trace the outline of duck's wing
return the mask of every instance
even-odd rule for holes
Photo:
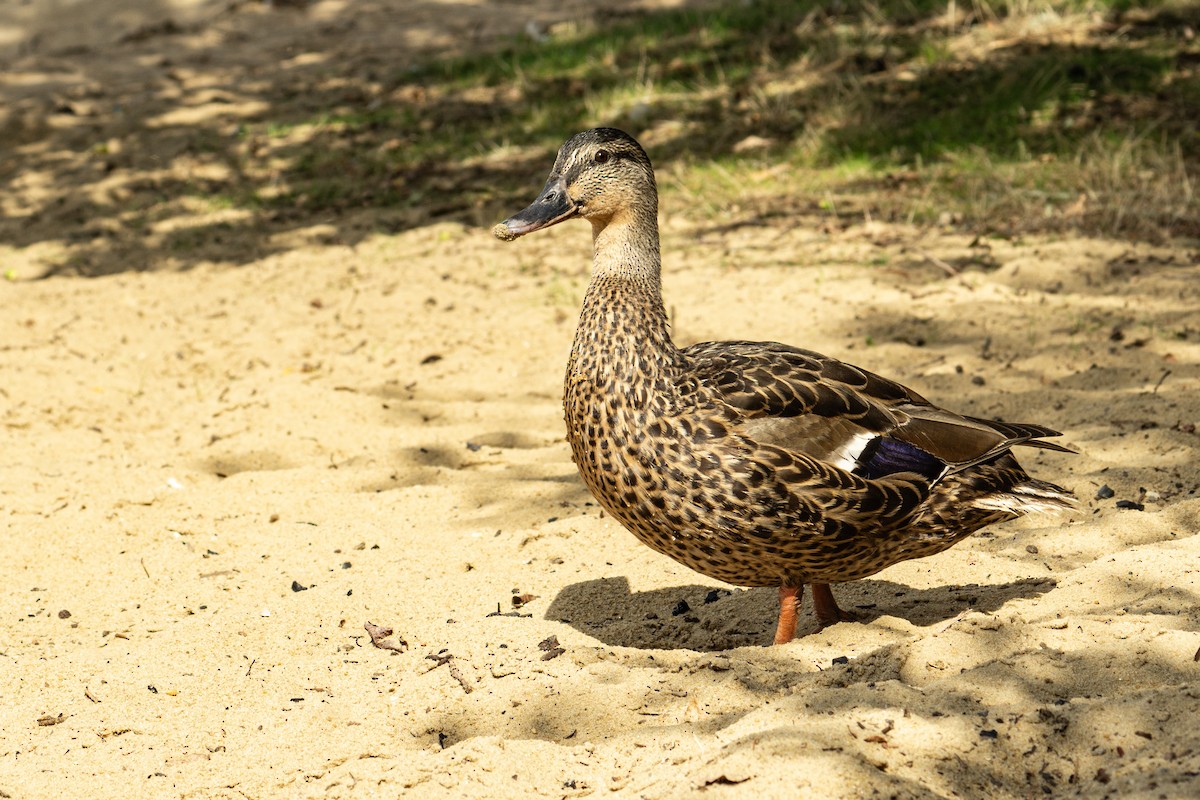
[[[1062,446],[1042,440],[1060,433],[1038,425],[999,423],[955,414],[935,406],[903,385],[821,354],[771,342],[716,342],[696,344],[684,350],[699,399],[706,398],[733,408],[738,418],[733,429],[751,440],[806,455],[873,480],[896,473],[919,473],[931,481],[991,459],[1019,444],[1066,451]]]

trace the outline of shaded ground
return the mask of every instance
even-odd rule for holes
[[[19,276],[177,269],[203,263],[244,264],[287,248],[295,235],[352,244],[366,236],[444,220],[484,225],[514,201],[566,132],[600,122],[628,127],[646,142],[661,168],[682,167],[676,179],[698,195],[721,174],[690,167],[716,159],[737,181],[704,200],[706,213],[839,212],[855,219],[964,220],[976,231],[1080,230],[1158,239],[1197,234],[1196,168],[1200,147],[1194,110],[1200,102],[1200,6],[1185,1],[1140,8],[1098,1],[1092,14],[1010,13],[1003,2],[950,13],[944,2],[851,3],[829,9],[794,0],[737,4],[632,2],[500,3],[326,0],[298,9],[246,0],[126,0],[103,4],[39,0],[0,11],[0,257]],[[819,185],[802,176],[809,165],[829,169]]]

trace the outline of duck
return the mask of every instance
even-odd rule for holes
[[[575,134],[561,146],[542,191],[528,207],[494,226],[492,235],[507,242],[578,217],[591,223],[594,258],[565,375],[563,402],[567,441],[582,480],[601,507],[645,545],[707,577],[740,587],[778,587],[779,609],[774,644],[795,640],[805,585],[811,587],[816,630],[857,617],[838,606],[830,585],[863,579],[897,563],[940,553],[985,526],[1031,513],[1074,508],[1077,500],[1068,489],[1029,477],[1012,452],[1019,447],[1074,452],[1048,439],[1062,434],[1045,426],[984,420],[943,409],[902,384],[828,356],[776,342],[732,341],[703,342],[680,348],[673,342],[662,295],[657,183],[651,161],[638,141],[619,129],[601,127]]]

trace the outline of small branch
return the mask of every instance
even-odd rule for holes
[[[952,265],[928,252],[917,247],[917,252],[928,261],[941,269],[950,277],[959,277],[960,271]]]
[[[431,669],[447,664],[451,676],[460,684],[465,693],[470,694],[473,690],[473,688],[454,662],[454,654],[442,649],[439,653],[426,655],[426,659],[434,661],[435,665]]]
[[[460,685],[466,694],[470,694],[473,690],[473,687],[469,684],[466,678],[458,668],[456,664],[451,661],[448,665],[448,669],[451,675]]]
[[[499,616],[504,617],[527,618],[531,618],[533,614],[521,613],[515,610],[506,612],[502,611],[499,603],[498,602],[496,611],[488,613],[485,617],[495,617]]]

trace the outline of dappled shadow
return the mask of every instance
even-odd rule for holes
[[[627,577],[593,579],[569,585],[558,592],[545,613],[545,619],[561,621],[608,645],[656,649],[683,648],[707,652],[770,643],[779,609],[775,589],[731,590],[698,584],[632,593]],[[916,589],[884,580],[868,579],[836,587],[835,592],[842,607],[867,624],[883,615],[902,617],[921,627],[943,622],[969,609],[986,612],[995,611],[1012,599],[1040,596],[1055,586],[1053,579],[1030,578],[994,585],[966,584]],[[816,628],[813,619],[807,614],[801,616],[800,633]]]
[[[279,454],[268,450],[253,450],[251,451],[237,452],[213,456],[196,462],[195,467],[201,471],[222,478],[245,472],[279,471],[295,468],[297,465]]]
[[[476,451],[473,442],[467,442],[461,447],[432,443],[401,448],[388,459],[392,467],[388,476],[371,478],[360,485],[359,491],[381,493],[417,486],[453,486],[464,498],[473,510],[467,516],[469,526],[510,524],[517,518],[524,524],[549,522],[583,513],[592,505],[591,496],[569,460],[550,460],[540,463],[518,463],[500,450]],[[497,475],[502,474],[506,485],[505,492],[496,492]],[[531,503],[530,494],[536,495],[537,501]]]
[[[552,433],[539,434],[518,426],[526,423],[537,407],[552,407],[551,417],[558,416],[558,401],[540,397],[523,396],[511,401],[500,401],[485,390],[446,392],[390,381],[380,386],[353,391],[382,398],[380,413],[383,424],[410,432],[421,430],[425,433],[388,453],[386,474],[374,475],[360,485],[359,491],[381,493],[417,486],[453,485],[472,510],[468,515],[471,525],[509,523],[514,513],[527,524],[565,517],[591,506],[591,497],[572,463],[567,446],[557,426]],[[468,422],[484,415],[489,417],[489,427],[475,428]],[[500,477],[506,484],[505,492],[496,492],[496,482]],[[514,406],[508,418],[501,407],[507,402]],[[538,502],[530,504],[529,495],[536,494]]]
[[[594,122],[624,126],[645,139],[659,167],[678,159],[725,159],[750,135],[784,145],[809,135],[828,98],[854,85],[857,99],[840,122],[823,121],[820,146],[830,159],[865,157],[899,164],[977,150],[993,158],[1026,157],[1095,135],[1169,136],[1188,160],[1196,157],[1195,108],[1200,91],[1194,60],[1105,38],[1101,45],[1037,39],[941,64],[927,46],[947,5],[933,2],[844,3],[835,8],[781,0],[744,4],[697,3],[662,11],[635,11],[632,3],[605,3],[593,9],[594,29],[565,9],[506,3],[504,15],[477,4],[372,0],[348,3],[339,14],[275,10],[258,2],[208,3],[189,16],[169,4],[144,0],[131,23],[105,17],[107,41],[98,49],[65,38],[28,36],[5,59],[11,80],[0,84],[0,191],[7,197],[0,233],[14,247],[44,247],[45,274],[105,274],[129,270],[184,269],[206,262],[245,264],[305,241],[352,244],[375,231],[396,231],[443,219],[486,225],[535,194],[557,145],[571,132]],[[1092,31],[1104,37],[1130,13],[1134,31],[1157,31],[1195,15],[1196,5],[1168,10],[1114,11]],[[1145,232],[1147,224],[1195,234],[1195,216],[1164,214],[1148,221],[1144,213],[1104,232]],[[516,38],[530,20],[548,26],[568,20],[579,29],[536,41]],[[952,23],[964,30],[993,21],[964,10]],[[882,198],[908,189],[883,182],[871,187]],[[1103,227],[1103,216],[1070,223]]]
[[[946,289],[920,287],[929,295],[904,306],[876,305],[857,320],[856,336],[908,350],[909,356],[889,359],[900,369],[889,373],[936,403],[964,414],[1009,421],[1040,423],[1064,432],[1066,443],[1082,448],[1089,439],[1111,447],[1116,437],[1135,435],[1149,440],[1135,452],[1126,453],[1127,465],[1163,469],[1192,460],[1178,454],[1200,450],[1189,389],[1200,376],[1200,364],[1181,355],[1200,343],[1195,308],[1200,299],[1200,264],[1194,255],[1127,252],[1106,258],[1071,259],[1065,247],[1049,246],[1044,253],[1023,253],[987,277],[988,286],[1005,286],[1020,298],[1008,304],[961,289],[943,275],[934,279]],[[1031,317],[1040,306],[1062,320],[1050,337],[1033,337]],[[1167,495],[1195,496],[1200,487],[1187,483],[1165,487]],[[1081,400],[1105,391],[1107,403],[1102,411]],[[1113,304],[1111,287],[1119,282],[1126,302]],[[951,298],[957,313],[940,314],[940,304]],[[1060,294],[1069,297],[1070,314],[1058,311]],[[1161,459],[1167,452],[1176,454],[1168,464]]]
[[[522,183],[533,168],[518,159],[488,168],[462,163],[463,153],[428,147],[440,138],[436,128],[470,123],[486,131],[495,104],[450,95],[426,99],[427,82],[412,77],[423,60],[478,47],[521,32],[527,11],[515,4],[503,19],[478,4],[375,0],[348,3],[340,15],[272,7],[255,1],[209,2],[187,12],[163,1],[142,0],[124,4],[119,16],[96,10],[94,40],[68,35],[35,14],[9,21],[29,35],[3,59],[11,80],[0,83],[0,190],[9,197],[0,229],[6,241],[21,248],[52,241],[63,246],[47,254],[48,274],[100,275],[129,270],[185,269],[204,262],[248,263],[296,244],[286,234],[325,225],[322,242],[353,244],[370,231],[405,229],[437,219],[470,217],[480,197],[464,188]],[[384,210],[363,223],[356,215],[367,208]],[[474,153],[497,142],[489,136],[470,148]]]
[[[1027,797],[1073,790],[1103,790],[1110,782],[1129,791],[1145,787],[1176,791],[1200,778],[1200,733],[1182,723],[1198,706],[1194,666],[1176,650],[1194,640],[1165,627],[1154,640],[1127,641],[1091,622],[1083,639],[1021,624],[980,627],[981,615],[969,615],[909,640],[865,649],[854,657],[821,667],[803,641],[787,648],[746,648],[717,656],[667,650],[628,653],[604,648],[574,648],[576,664],[550,663],[556,690],[548,697],[539,680],[508,687],[501,708],[463,700],[437,710],[426,721],[444,747],[452,748],[478,737],[543,740],[571,747],[575,742],[606,742],[639,729],[646,747],[668,741],[680,786],[694,786],[715,775],[730,775],[749,785],[837,768],[838,779],[861,769],[871,785],[905,791],[897,796]],[[1140,630],[1137,619],[1126,630]]]

